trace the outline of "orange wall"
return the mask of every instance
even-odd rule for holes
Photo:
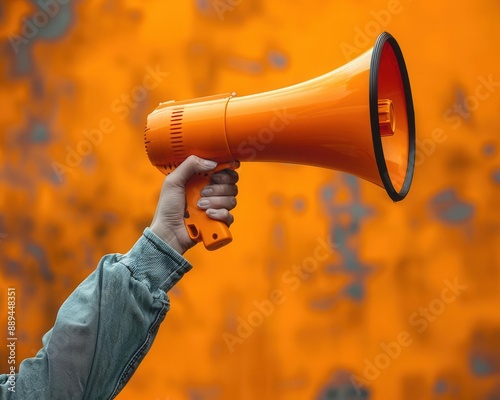
[[[344,174],[310,167],[270,164],[244,164],[240,170],[240,192],[231,246],[209,254],[200,245],[186,256],[196,266],[171,293],[172,308],[151,351],[119,399],[174,400],[251,399],[348,399],[356,381],[370,399],[491,399],[500,397],[500,54],[499,5],[491,1],[428,2],[407,0],[361,1],[208,0],[184,1],[70,1],[46,19],[39,12],[36,29],[28,30],[38,10],[30,1],[2,2],[0,8],[1,61],[0,66],[0,296],[1,326],[7,326],[4,295],[8,286],[17,287],[18,359],[35,355],[63,300],[95,267],[102,254],[127,251],[150,222],[163,177],[148,161],[143,144],[144,119],[161,101],[236,91],[239,96],[279,88],[318,76],[346,63],[372,46],[377,35],[386,28],[399,40],[409,69],[417,119],[418,148],[415,178],[408,199],[394,205],[381,189]],[[248,319],[257,326],[230,347],[224,340]],[[283,292],[283,300],[259,320],[258,306],[269,300],[274,290]],[[291,279],[297,265],[315,269],[308,277]],[[157,85],[148,91],[141,87],[146,76],[155,77]],[[6,372],[4,339],[0,336],[0,364]],[[86,147],[86,132],[93,132],[97,144]],[[457,283],[456,295],[446,287]],[[54,171],[54,162],[65,170]]]

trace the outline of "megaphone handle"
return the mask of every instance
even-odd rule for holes
[[[198,242],[202,241],[207,250],[215,250],[224,246],[232,241],[232,235],[227,225],[223,222],[211,219],[207,215],[205,210],[198,208],[197,203],[200,197],[200,193],[203,188],[211,183],[211,175],[225,169],[236,169],[239,165],[238,161],[220,164],[210,173],[194,175],[188,182],[186,186],[186,207],[184,220],[187,231],[191,239]]]

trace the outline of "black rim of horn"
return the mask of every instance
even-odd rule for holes
[[[371,127],[377,165],[384,186],[391,199],[396,202],[404,199],[409,191],[413,177],[415,161],[415,139],[416,137],[414,109],[409,78],[402,52],[395,38],[387,32],[383,32],[377,39],[372,55],[370,71],[370,78],[369,95]],[[386,165],[380,132],[378,112],[378,81],[379,67],[383,49],[387,42],[392,47],[398,63],[405,96],[408,126],[409,142],[407,170],[404,182],[399,192],[394,188]]]

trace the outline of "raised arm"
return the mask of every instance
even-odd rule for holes
[[[144,230],[143,234],[128,253],[107,255],[102,258],[96,270],[78,286],[60,308],[54,326],[42,339],[43,347],[35,357],[23,361],[12,385],[7,374],[0,375],[0,398],[26,400],[75,400],[80,399],[97,400],[114,398],[128,381],[147,353],[170,306],[167,293],[192,267],[181,255],[195,244],[188,236],[184,226],[183,217],[185,202],[184,185],[194,173],[207,172],[216,167],[214,163],[191,156],[165,179],[155,215],[151,227]],[[229,225],[234,221],[229,211],[235,207],[238,175],[233,171],[222,171],[212,176],[212,183],[201,194],[200,208],[206,209],[208,215]]]

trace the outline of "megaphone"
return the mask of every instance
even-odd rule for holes
[[[393,201],[400,201],[408,194],[413,176],[415,153],[415,118],[409,78],[401,49],[393,36],[384,31],[377,39],[373,48],[347,64],[331,72],[305,82],[281,89],[247,96],[238,97],[231,93],[183,101],[170,101],[162,103],[148,116],[145,132],[146,150],[151,163],[166,175],[171,172],[191,154],[218,162],[220,168],[236,168],[238,161],[276,162],[302,164],[346,172],[384,188]],[[187,203],[185,222],[188,233],[193,240],[202,241],[207,249],[213,250],[223,246],[233,240],[230,231],[224,223],[210,219],[196,204],[202,188],[210,182],[210,176],[195,176],[189,181],[186,189]]]

